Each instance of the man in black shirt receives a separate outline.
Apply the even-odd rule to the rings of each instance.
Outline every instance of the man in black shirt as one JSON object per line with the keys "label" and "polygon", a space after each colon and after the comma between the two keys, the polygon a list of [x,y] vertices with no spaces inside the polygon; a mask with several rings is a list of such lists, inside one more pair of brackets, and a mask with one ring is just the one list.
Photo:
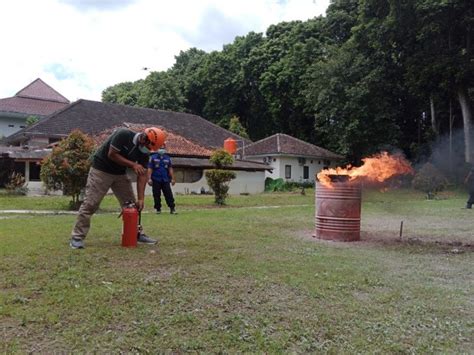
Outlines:
{"label": "man in black shirt", "polygon": [[466,209],[472,209],[472,205],[474,204],[474,167],[472,167],[466,177],[464,183],[467,185],[469,193],[469,198],[466,204]]}
{"label": "man in black shirt", "polygon": [[[140,212],[144,206],[144,193],[147,181],[147,170],[148,158],[150,151],[154,151],[164,143],[165,133],[156,127],[150,127],[139,133],[134,132],[128,129],[118,129],[100,146],[94,155],[92,166],[89,172],[86,188],[86,195],[78,213],[77,219],[71,235],[70,246],[74,249],[84,249],[84,240],[90,228],[90,219],[99,207],[100,203],[108,190],[112,190],[122,206],[129,201],[134,201]],[[128,167],[137,174],[137,200],[133,192],[131,181],[125,172]],[[140,233],[138,242],[155,245],[156,241]]]}

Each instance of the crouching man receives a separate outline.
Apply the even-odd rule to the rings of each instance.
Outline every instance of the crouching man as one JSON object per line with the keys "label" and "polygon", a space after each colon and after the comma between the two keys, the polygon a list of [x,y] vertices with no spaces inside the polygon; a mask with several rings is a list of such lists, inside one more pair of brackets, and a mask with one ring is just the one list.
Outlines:
{"label": "crouching man", "polygon": [[[71,234],[70,246],[74,249],[84,249],[84,240],[90,228],[90,221],[92,216],[97,210],[103,198],[109,189],[111,189],[122,207],[127,201],[134,201],[140,212],[144,206],[144,194],[147,181],[147,166],[150,151],[155,151],[164,143],[165,133],[156,127],[150,127],[141,132],[137,133],[127,129],[118,129],[99,147],[93,158],[92,166],[88,175],[85,198],[79,210],[76,222]],[[126,173],[126,167],[131,169],[137,174],[137,200],[134,194],[131,181]],[[156,241],[141,233],[137,242],[155,245]]]}

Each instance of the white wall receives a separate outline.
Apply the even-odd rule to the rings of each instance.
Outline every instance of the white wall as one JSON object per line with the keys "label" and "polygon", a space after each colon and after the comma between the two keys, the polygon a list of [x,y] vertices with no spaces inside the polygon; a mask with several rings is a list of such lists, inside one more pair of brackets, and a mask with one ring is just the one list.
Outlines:
{"label": "white wall", "polygon": [[[229,190],[229,194],[236,195],[243,193],[247,193],[251,194],[260,193],[264,191],[265,172],[261,171],[256,172],[240,171],[235,171],[237,178],[231,181]],[[205,172],[199,181],[192,183],[176,183],[172,188],[173,192],[176,193],[186,194],[195,193],[199,194],[203,187],[206,192],[210,190],[205,177]],[[152,189],[148,185],[145,193],[148,195],[152,195]]]}
{"label": "white wall", "polygon": [[[270,158],[269,166],[273,169],[272,172],[268,171],[265,173],[265,177],[269,177],[273,179],[281,178],[287,181],[300,182],[314,182],[316,174],[320,172],[325,166],[324,159],[310,158],[305,158],[306,160],[304,166],[309,166],[309,175],[307,180],[303,179],[304,174],[303,165],[299,164],[298,157],[288,156],[272,156],[270,157],[265,157],[267,162]],[[291,165],[291,179],[285,179],[285,165]],[[247,157],[247,159],[259,162],[264,162],[264,157]],[[332,167],[337,165],[337,163],[331,160],[330,165]]]}
{"label": "white wall", "polygon": [[[230,184],[229,194],[236,195],[243,193],[247,193],[252,194],[264,192],[264,187],[265,173],[262,171],[254,172],[240,171],[236,171],[236,179],[232,180]],[[210,190],[205,177],[203,173],[203,177],[199,181],[192,183],[176,183],[172,188],[173,192],[176,193],[186,194],[195,193],[199,194],[203,186],[206,192]],[[41,181],[30,181],[27,186],[29,190],[28,195],[45,195],[45,190]],[[152,187],[147,185],[145,192],[146,195],[152,195]],[[49,194],[62,195],[62,191],[53,191]],[[136,185],[134,182],[134,190],[136,193]]]}
{"label": "white wall", "polygon": [[[0,137],[6,137],[18,131],[24,127],[26,127],[26,119],[24,118],[12,117],[0,117]],[[13,128],[8,126],[13,125]]]}

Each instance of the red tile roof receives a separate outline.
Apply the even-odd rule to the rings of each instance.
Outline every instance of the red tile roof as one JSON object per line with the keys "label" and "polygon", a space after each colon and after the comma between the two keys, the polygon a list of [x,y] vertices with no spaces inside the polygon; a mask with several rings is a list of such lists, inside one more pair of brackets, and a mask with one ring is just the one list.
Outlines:
{"label": "red tile roof", "polygon": [[70,101],[39,78],[38,78],[15,94],[16,97],[23,97],[32,98],[49,101],[54,101],[68,104]]}
{"label": "red tile roof", "polygon": [[52,101],[48,101],[29,98],[17,97],[12,97],[10,98],[0,99],[0,112],[17,113],[21,114],[30,115],[46,116],[57,111],[62,108],[68,104]]}
{"label": "red tile roof", "polygon": [[69,104],[69,101],[63,96],[49,86],[40,79],[37,79],[21,90],[13,97],[0,99],[0,112],[28,115],[47,116],[63,108]]}
{"label": "red tile roof", "polygon": [[251,142],[199,116],[191,114],[128,106],[124,105],[105,103],[81,99],[67,106],[33,125],[15,133],[6,139],[4,143],[15,145],[26,141],[31,137],[37,136],[56,137],[66,136],[74,129],[78,129],[92,136],[112,127],[117,127],[126,122],[131,122],[144,125],[165,127],[167,131],[177,134],[201,146],[211,150],[223,147],[224,140],[231,137],[237,140],[244,140],[247,144]]}
{"label": "red tile roof", "polygon": [[[208,157],[212,154],[212,150],[201,146],[196,143],[160,126],[156,126],[166,132],[167,136],[166,141],[166,148],[169,154],[183,156],[204,157]],[[139,132],[150,126],[145,124],[123,123],[125,124],[106,129],[93,137],[97,145],[100,144],[116,129],[125,127],[134,131]]]}
{"label": "red tile roof", "polygon": [[338,159],[342,159],[342,156],[325,149],[282,133],[279,133],[271,136],[245,146],[244,149],[245,149],[244,153],[245,157],[259,155],[286,155],[308,157]]}

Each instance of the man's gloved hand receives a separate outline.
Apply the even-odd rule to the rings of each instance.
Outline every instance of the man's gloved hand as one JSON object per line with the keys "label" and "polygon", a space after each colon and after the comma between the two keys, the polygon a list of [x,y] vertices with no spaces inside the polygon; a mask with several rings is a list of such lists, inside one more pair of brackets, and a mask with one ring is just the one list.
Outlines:
{"label": "man's gloved hand", "polygon": [[151,186],[153,185],[153,182],[151,178],[149,181],[148,179],[148,185]]}

